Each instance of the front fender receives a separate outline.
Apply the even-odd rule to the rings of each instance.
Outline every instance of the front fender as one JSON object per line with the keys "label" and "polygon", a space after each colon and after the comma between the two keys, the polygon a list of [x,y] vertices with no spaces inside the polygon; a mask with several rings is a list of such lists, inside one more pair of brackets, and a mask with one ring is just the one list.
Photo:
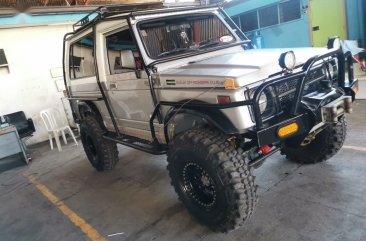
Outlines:
{"label": "front fender", "polygon": [[[165,136],[167,143],[174,136],[182,132],[196,127],[200,127],[207,126],[215,128],[228,135],[238,134],[238,130],[234,126],[230,120],[219,110],[199,110],[192,108],[184,108],[172,107],[166,114],[164,120],[164,130]],[[173,123],[174,130],[168,130],[168,126]]]}

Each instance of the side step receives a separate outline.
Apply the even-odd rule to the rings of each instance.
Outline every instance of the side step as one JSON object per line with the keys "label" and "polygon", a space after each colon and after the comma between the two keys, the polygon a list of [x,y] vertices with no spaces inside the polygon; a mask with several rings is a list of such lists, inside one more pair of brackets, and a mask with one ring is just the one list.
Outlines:
{"label": "side step", "polygon": [[107,132],[103,137],[108,140],[113,141],[126,146],[145,152],[155,155],[162,155],[167,153],[167,145],[159,144],[155,144],[145,140],[130,136],[124,135],[120,137],[118,137],[113,133]]}

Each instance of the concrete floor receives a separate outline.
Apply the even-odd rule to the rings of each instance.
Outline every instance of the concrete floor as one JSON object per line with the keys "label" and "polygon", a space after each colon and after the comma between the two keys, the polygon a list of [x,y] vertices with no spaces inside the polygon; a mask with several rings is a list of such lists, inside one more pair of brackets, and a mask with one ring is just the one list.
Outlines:
{"label": "concrete floor", "polygon": [[[171,186],[166,167],[166,156],[154,156],[119,145],[120,161],[114,171],[107,173],[99,173],[90,166],[81,146],[67,145],[60,154],[55,150],[51,151],[47,142],[32,148],[33,162],[28,166],[17,167],[0,174],[0,241],[23,240],[91,240],[73,223],[29,181],[28,176],[32,176],[49,190],[77,215],[82,218],[101,235],[109,240],[179,240],[183,241],[194,240],[208,241],[237,240],[340,240],[365,240],[366,234],[366,157],[366,101],[358,101],[354,106],[354,115],[348,116],[349,130],[345,146],[337,155],[327,162],[314,165],[301,165],[292,163],[278,154],[274,155],[259,169],[255,171],[259,188],[259,204],[257,210],[245,227],[228,234],[215,233],[197,223],[187,212],[179,201]],[[121,233],[113,236],[107,235]]]}

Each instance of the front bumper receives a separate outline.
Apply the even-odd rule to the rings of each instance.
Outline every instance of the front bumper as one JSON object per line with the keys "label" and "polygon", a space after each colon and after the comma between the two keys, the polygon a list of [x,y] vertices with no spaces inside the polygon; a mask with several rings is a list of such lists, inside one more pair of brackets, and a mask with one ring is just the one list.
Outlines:
{"label": "front bumper", "polygon": [[[261,129],[257,131],[252,129],[249,133],[249,137],[252,139],[256,140],[258,144],[258,146],[262,146],[277,143],[291,137],[308,133],[311,127],[310,128],[309,121],[309,117],[307,113],[304,113],[292,118],[283,121],[271,126]],[[278,134],[278,130],[283,127],[293,124],[294,123],[296,123],[298,127],[299,127],[297,131],[291,135],[286,137],[287,138],[280,138]]]}
{"label": "front bumper", "polygon": [[[352,113],[352,96],[342,96],[321,107],[316,111],[321,113],[321,120],[314,122],[314,118],[312,118],[309,112],[305,112],[294,117],[282,121],[278,123],[262,129],[258,130],[253,130],[249,132],[251,136],[250,137],[257,140],[258,146],[262,146],[276,143],[298,136],[305,136],[323,126],[330,123],[336,123],[340,117],[346,113]],[[295,123],[298,127],[298,130],[290,135],[282,138],[279,135],[279,130],[284,127],[288,126]]]}
{"label": "front bumper", "polygon": [[[253,96],[253,101],[252,105],[256,124],[256,126],[249,131],[249,138],[254,138],[260,146],[277,143],[290,138],[298,139],[304,138],[309,134],[327,124],[337,122],[339,117],[346,113],[352,113],[352,103],[358,90],[358,80],[354,78],[352,69],[352,61],[349,61],[349,56],[344,55],[342,51],[338,50],[321,56],[317,56],[308,60],[303,66],[303,71],[299,73],[295,74],[286,75],[277,79],[265,83],[257,88]],[[288,81],[295,77],[300,79],[297,83],[290,110],[273,121],[262,121],[261,114],[259,108],[259,99],[262,93],[267,89]],[[311,69],[314,64],[325,59],[334,57],[338,59],[337,87],[333,88],[334,83],[329,86],[322,84],[318,90],[304,95],[306,82],[311,76]],[[282,138],[278,136],[278,130],[293,123],[297,124],[299,127],[296,132],[292,133]],[[348,71],[348,81],[345,80],[345,74],[346,64]]]}

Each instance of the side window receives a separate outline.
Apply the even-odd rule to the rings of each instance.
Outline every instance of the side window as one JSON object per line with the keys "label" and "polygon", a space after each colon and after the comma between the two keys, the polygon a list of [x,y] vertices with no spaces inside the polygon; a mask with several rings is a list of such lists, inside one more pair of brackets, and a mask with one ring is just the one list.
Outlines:
{"label": "side window", "polygon": [[258,29],[259,26],[258,25],[257,11],[252,11],[254,12],[250,12],[242,14],[240,17],[241,28],[243,32],[246,32]]}
{"label": "side window", "polygon": [[124,29],[106,37],[106,44],[109,66],[110,74],[117,74],[122,73],[129,72],[142,69],[142,63],[135,44],[133,38],[129,29]]}
{"label": "side window", "polygon": [[273,5],[259,10],[259,14],[260,26],[262,28],[274,25],[279,23],[278,20],[278,7],[277,5]]}
{"label": "side window", "polygon": [[70,53],[69,57],[70,67],[70,79],[74,79],[93,76],[95,75],[94,58],[94,42],[93,33],[90,33],[72,44],[70,47]]}
{"label": "side window", "polygon": [[236,23],[239,27],[240,22],[240,27],[243,32],[250,32],[255,30],[276,25],[282,23],[292,21],[301,18],[301,7],[300,0],[287,0],[283,1],[280,1],[280,3],[262,8],[254,10],[249,12],[245,12],[238,15],[231,17]]}
{"label": "side window", "polygon": [[300,1],[298,0],[288,0],[290,1],[281,2],[279,6],[280,14],[280,21],[281,23],[290,21],[298,19],[302,18],[301,17],[301,12]]}

